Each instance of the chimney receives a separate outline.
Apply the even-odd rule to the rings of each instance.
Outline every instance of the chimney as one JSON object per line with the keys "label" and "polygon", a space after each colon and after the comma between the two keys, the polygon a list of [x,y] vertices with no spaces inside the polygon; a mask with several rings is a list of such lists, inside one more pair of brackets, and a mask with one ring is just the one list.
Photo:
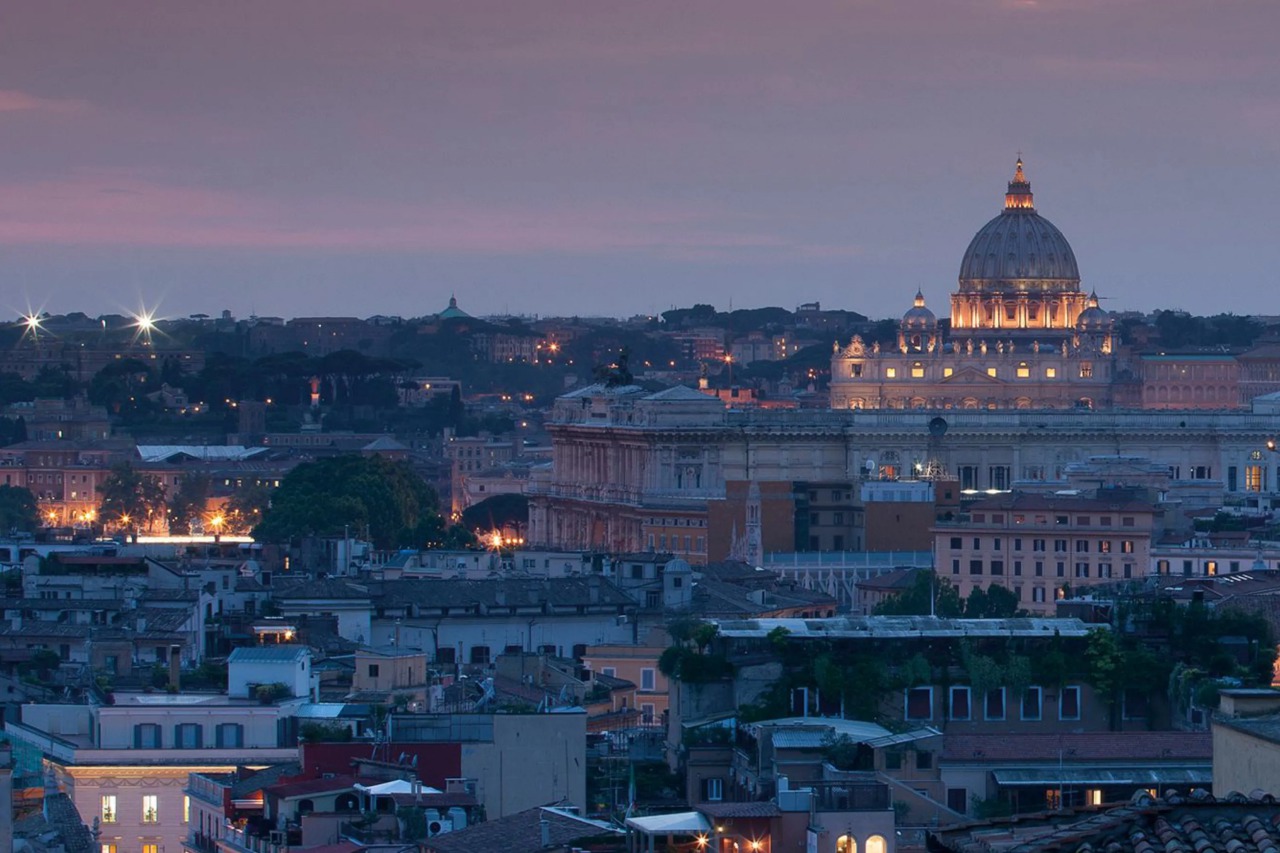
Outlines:
{"label": "chimney", "polygon": [[599,575],[593,574],[588,577],[588,586],[589,600],[591,604],[598,604],[600,600],[601,586],[601,579]]}
{"label": "chimney", "polygon": [[540,820],[541,841],[541,845],[544,849],[550,847],[550,823],[545,817]]}
{"label": "chimney", "polygon": [[181,657],[181,645],[170,645],[169,654],[169,686],[176,691],[180,689]]}

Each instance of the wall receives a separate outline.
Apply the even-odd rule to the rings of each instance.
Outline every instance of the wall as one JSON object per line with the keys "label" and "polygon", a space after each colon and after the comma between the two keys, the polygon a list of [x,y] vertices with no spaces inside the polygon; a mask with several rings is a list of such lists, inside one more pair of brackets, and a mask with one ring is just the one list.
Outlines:
{"label": "wall", "polygon": [[1215,796],[1222,797],[1233,791],[1247,794],[1256,789],[1275,794],[1280,788],[1280,744],[1251,735],[1216,721],[1212,726],[1213,738],[1213,792]]}
{"label": "wall", "polygon": [[565,800],[585,811],[586,803],[586,713],[553,713],[549,714],[499,714],[493,716],[494,738],[491,743],[467,743],[462,745],[462,776],[477,779],[477,798],[486,811],[487,819],[492,820],[538,806]]}

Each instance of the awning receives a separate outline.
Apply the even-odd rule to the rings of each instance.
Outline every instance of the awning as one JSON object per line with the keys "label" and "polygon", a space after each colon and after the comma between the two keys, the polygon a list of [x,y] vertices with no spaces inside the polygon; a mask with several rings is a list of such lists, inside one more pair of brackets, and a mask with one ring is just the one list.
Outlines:
{"label": "awning", "polygon": [[712,828],[710,823],[704,815],[695,811],[627,818],[626,823],[628,827],[648,835],[689,834],[709,834]]}
{"label": "awning", "polygon": [[1055,768],[1000,770],[992,771],[997,785],[1014,786],[1056,787],[1061,784],[1070,785],[1131,785],[1135,787],[1154,787],[1173,784],[1182,785],[1212,785],[1212,768],[1162,768],[1088,767],[1059,769]]}

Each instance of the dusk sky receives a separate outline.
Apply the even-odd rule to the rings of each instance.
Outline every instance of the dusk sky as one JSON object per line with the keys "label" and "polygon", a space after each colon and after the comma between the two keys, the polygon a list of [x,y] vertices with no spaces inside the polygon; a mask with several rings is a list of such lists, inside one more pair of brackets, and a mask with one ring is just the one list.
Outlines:
{"label": "dusk sky", "polygon": [[998,212],[1019,151],[1042,213],[1062,230],[1075,249],[1086,289],[1097,289],[1105,308],[1280,314],[1280,1],[1262,0],[990,0],[563,2],[256,0],[237,2],[9,0],[0,23],[0,316],[36,309],[95,313],[158,305],[161,317],[229,309],[237,315],[424,315],[442,309],[453,291],[469,313],[635,314],[708,301],[721,309],[816,302],[878,316],[901,315],[918,286],[943,315],[972,233]]}

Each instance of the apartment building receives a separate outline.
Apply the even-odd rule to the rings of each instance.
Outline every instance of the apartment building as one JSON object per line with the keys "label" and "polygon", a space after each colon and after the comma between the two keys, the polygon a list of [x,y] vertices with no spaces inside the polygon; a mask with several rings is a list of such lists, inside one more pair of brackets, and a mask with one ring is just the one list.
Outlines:
{"label": "apartment building", "polygon": [[1057,600],[1084,587],[1144,577],[1148,571],[1152,539],[1161,521],[1161,510],[1124,490],[1100,491],[1097,498],[1033,494],[1017,492],[979,501],[956,521],[940,522],[933,528],[937,571],[956,587],[963,598],[974,589],[1001,586],[1015,593],[1021,607],[1035,614],[1052,615]]}

